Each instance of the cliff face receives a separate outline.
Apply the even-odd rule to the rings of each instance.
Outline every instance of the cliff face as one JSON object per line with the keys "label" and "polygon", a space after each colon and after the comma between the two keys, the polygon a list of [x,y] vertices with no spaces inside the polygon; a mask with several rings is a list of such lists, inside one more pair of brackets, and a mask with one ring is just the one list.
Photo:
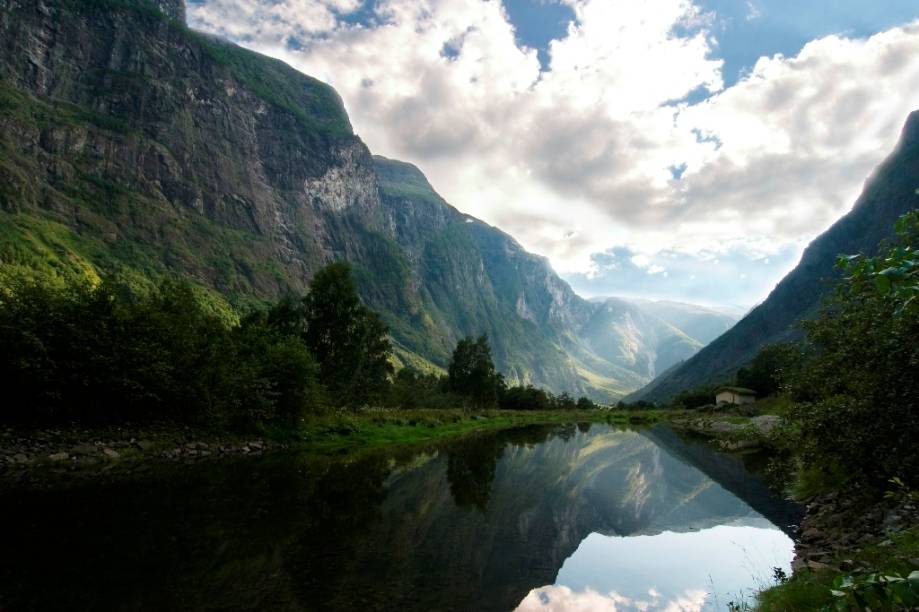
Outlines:
{"label": "cliff face", "polygon": [[401,361],[424,368],[445,366],[458,337],[488,333],[499,369],[512,380],[611,401],[646,382],[654,370],[601,354],[602,335],[615,326],[596,325],[598,306],[582,300],[552,271],[546,260],[528,253],[510,236],[447,205],[414,166],[373,156],[353,132],[339,97],[331,88],[276,61],[186,28],[182,0],[0,0],[0,279],[22,275],[52,280],[109,275],[142,289],[164,276],[180,274],[220,299],[242,306],[304,291],[314,271],[329,262],[344,258],[353,264],[363,299],[385,317]]}
{"label": "cliff face", "polygon": [[[330,87],[303,76],[283,64],[194,33],[150,5],[84,1],[35,3],[4,1],[2,7],[3,177],[6,189],[0,200],[4,211],[39,212],[91,239],[102,239],[104,251],[132,245],[148,251],[150,267],[178,268],[227,294],[276,295],[290,286],[299,289],[318,263],[336,255],[332,237],[339,217],[349,217],[372,228],[383,225],[368,149],[353,135],[339,98]],[[182,16],[182,4],[163,1],[169,15]],[[270,258],[277,273],[248,273],[264,264]],[[116,264],[136,268],[137,258],[116,256]],[[224,235],[225,248],[215,242],[213,232]]]}
{"label": "cliff face", "polygon": [[717,383],[730,379],[739,367],[750,361],[764,345],[801,338],[800,320],[815,316],[824,297],[832,291],[839,274],[834,266],[838,255],[861,253],[874,255],[882,241],[893,237],[893,224],[903,214],[919,207],[919,110],[909,116],[896,149],[873,173],[851,211],[813,241],[803,253],[800,263],[776,287],[764,302],[754,309],[731,329],[681,365],[657,379],[630,397],[663,402],[683,390],[710,383]]}

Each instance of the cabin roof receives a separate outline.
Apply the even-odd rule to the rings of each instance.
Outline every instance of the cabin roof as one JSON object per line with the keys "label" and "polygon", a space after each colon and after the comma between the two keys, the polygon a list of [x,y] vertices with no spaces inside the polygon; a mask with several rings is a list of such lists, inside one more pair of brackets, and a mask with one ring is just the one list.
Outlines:
{"label": "cabin roof", "polygon": [[740,395],[756,396],[757,392],[751,389],[741,387],[731,386],[723,386],[715,389],[715,394],[727,391]]}

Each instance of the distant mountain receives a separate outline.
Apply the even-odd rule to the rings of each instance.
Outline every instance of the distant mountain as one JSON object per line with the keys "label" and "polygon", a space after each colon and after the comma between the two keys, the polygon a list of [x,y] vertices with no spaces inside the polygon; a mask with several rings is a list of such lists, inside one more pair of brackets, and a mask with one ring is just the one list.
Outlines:
{"label": "distant mountain", "polygon": [[185,27],[183,0],[49,0],[39,3],[0,0],[0,280],[24,276],[59,283],[66,279],[112,277],[141,291],[170,275],[189,279],[215,302],[246,308],[292,293],[302,294],[314,272],[334,259],[351,261],[363,300],[380,313],[391,330],[397,358],[404,364],[434,371],[445,367],[455,342],[464,335],[488,333],[498,367],[512,383],[528,383],[611,402],[647,382],[664,367],[697,351],[710,336],[701,317],[678,321],[627,302],[597,304],[581,299],[553,272],[546,259],[527,252],[510,236],[449,206],[414,165],[373,156],[353,131],[339,96],[331,87],[274,60]]}
{"label": "distant mountain", "polygon": [[814,316],[824,297],[831,292],[838,277],[834,262],[839,254],[875,254],[881,241],[892,237],[894,223],[902,214],[919,207],[919,110],[909,116],[896,149],[873,173],[851,211],[810,244],[797,267],[780,282],[765,301],[740,320],[734,327],[684,363],[661,376],[628,398],[634,400],[665,401],[681,391],[701,385],[729,380],[739,367],[750,361],[764,345],[802,337],[799,321]]}
{"label": "distant mountain", "polygon": [[716,337],[731,327],[737,319],[704,307],[674,302],[609,297],[590,300],[598,307],[588,322],[580,330],[580,334],[594,352],[612,362],[639,372],[651,378],[677,363],[690,357]]}

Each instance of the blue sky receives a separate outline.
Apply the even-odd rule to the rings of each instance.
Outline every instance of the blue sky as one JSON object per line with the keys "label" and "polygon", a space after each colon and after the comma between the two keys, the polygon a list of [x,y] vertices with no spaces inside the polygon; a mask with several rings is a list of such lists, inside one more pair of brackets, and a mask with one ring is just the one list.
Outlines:
{"label": "blue sky", "polygon": [[[850,36],[866,37],[919,17],[919,4],[914,0],[847,0],[803,2],[799,0],[703,0],[697,3],[703,11],[715,15],[712,31],[719,41],[712,55],[725,59],[724,72],[725,85],[732,85],[762,57],[778,54],[794,55],[809,41],[829,35],[842,33]],[[557,0],[502,0],[520,43],[539,50],[541,63],[548,66],[548,46],[551,41],[565,37],[568,25],[577,18],[571,6]]]}
{"label": "blue sky", "polygon": [[762,299],[797,260],[805,245],[851,207],[872,169],[892,150],[907,114],[919,106],[919,1],[669,0],[273,0],[195,0],[189,3],[189,24],[279,58],[337,88],[358,133],[374,152],[417,164],[450,203],[512,234],[528,249],[548,257],[554,268],[584,296],[617,294],[715,304],[752,304]]}

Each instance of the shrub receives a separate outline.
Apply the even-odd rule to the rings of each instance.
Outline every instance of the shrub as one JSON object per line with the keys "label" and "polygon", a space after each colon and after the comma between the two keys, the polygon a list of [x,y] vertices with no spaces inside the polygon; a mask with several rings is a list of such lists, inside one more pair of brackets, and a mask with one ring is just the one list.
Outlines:
{"label": "shrub", "polygon": [[919,240],[919,211],[904,217],[898,224],[899,244],[887,247],[883,254],[875,258],[857,257],[840,258],[840,264],[846,275],[835,295],[815,320],[805,324],[814,351],[790,384],[791,393],[797,402],[788,415],[800,430],[798,445],[800,462],[812,473],[840,474],[869,486],[880,485],[893,476],[901,476],[910,487],[919,483],[919,453],[915,453],[915,442],[919,437],[919,376],[919,305],[915,298],[919,289],[919,265],[915,250]]}

